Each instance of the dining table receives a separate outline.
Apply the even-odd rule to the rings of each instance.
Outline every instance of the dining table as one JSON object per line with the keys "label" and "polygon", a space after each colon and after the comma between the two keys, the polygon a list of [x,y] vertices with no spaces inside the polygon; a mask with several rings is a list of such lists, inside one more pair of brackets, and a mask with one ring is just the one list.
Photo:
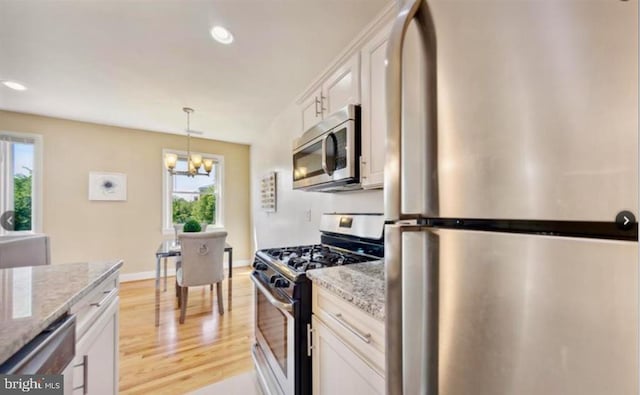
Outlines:
{"label": "dining table", "polygon": [[[168,258],[175,257],[179,257],[181,254],[180,244],[174,240],[169,239],[162,241],[156,252],[156,267],[155,290],[155,325],[159,327],[160,309],[160,292],[161,266],[162,260],[164,264],[164,287],[163,291],[167,292],[167,264]],[[231,310],[231,304],[230,300],[231,296],[231,282],[232,276],[233,248],[229,243],[225,243],[224,252],[228,252],[228,270],[229,274],[228,279],[228,297],[229,301],[228,310]]]}

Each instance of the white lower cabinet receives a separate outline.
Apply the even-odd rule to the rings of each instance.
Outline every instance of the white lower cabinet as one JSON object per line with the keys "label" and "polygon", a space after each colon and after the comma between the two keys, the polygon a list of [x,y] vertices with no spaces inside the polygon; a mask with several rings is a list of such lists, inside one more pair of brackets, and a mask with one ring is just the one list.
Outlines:
{"label": "white lower cabinet", "polygon": [[313,375],[313,395],[361,394],[385,394],[385,379],[362,359],[330,329],[314,316],[312,320],[313,330],[313,346],[312,353]]}
{"label": "white lower cabinet", "polygon": [[117,278],[106,282],[103,287],[72,308],[72,312],[77,309],[77,325],[76,356],[74,361],[73,380],[74,395],[88,394],[93,395],[114,395],[118,393],[119,369],[118,371],[119,351],[118,343],[119,309],[118,284]]}
{"label": "white lower cabinet", "polygon": [[371,394],[385,394],[384,347],[384,323],[373,318],[349,303],[323,288],[313,287],[312,343],[313,395]]}

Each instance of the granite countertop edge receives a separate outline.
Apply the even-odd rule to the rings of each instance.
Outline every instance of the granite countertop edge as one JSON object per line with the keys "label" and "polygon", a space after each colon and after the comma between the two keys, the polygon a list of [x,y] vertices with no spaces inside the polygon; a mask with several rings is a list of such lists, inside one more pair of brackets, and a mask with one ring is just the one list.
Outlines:
{"label": "granite countertop edge", "polygon": [[105,271],[92,282],[80,290],[63,303],[54,311],[36,324],[31,327],[29,331],[25,333],[19,338],[4,344],[4,340],[0,345],[0,364],[4,363],[9,358],[32,340],[50,325],[69,311],[71,307],[94,289],[101,283],[123,266],[123,260],[118,260],[107,270]]}
{"label": "granite countertop edge", "polygon": [[34,338],[51,324],[64,315],[75,304],[94,289],[111,275],[121,268],[123,264],[123,260],[119,260],[109,269],[103,273],[92,282],[72,296],[70,299],[65,302],[55,311],[43,320],[41,322],[38,326],[33,329],[34,332],[30,339],[25,344]]}
{"label": "granite countertop edge", "polygon": [[[309,279],[314,283],[330,291],[334,294],[376,319],[384,322],[385,318],[385,298],[384,277],[380,278],[371,274],[366,270],[362,270],[363,266],[384,268],[384,261],[375,261],[362,264],[356,264],[320,269],[309,270],[306,274]],[[354,275],[364,280],[357,289],[347,289],[350,284],[341,284],[341,282],[336,280],[336,274],[347,273],[351,276]],[[367,295],[376,295],[378,298],[366,298]],[[381,274],[385,273],[382,269]]]}

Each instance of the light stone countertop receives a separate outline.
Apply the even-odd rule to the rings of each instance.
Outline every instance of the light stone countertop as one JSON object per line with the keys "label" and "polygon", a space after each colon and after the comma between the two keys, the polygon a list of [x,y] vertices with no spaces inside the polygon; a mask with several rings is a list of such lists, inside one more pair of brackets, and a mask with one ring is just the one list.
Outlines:
{"label": "light stone countertop", "polygon": [[385,283],[384,260],[370,262],[345,265],[319,269],[310,270],[306,272],[306,276],[313,281],[314,286],[320,286],[329,290],[333,293],[364,311],[380,321],[384,321],[385,317]]}
{"label": "light stone countertop", "polygon": [[120,268],[123,263],[120,259],[115,261],[65,264],[0,269],[0,364],[4,362],[56,320],[70,310],[70,307]]}

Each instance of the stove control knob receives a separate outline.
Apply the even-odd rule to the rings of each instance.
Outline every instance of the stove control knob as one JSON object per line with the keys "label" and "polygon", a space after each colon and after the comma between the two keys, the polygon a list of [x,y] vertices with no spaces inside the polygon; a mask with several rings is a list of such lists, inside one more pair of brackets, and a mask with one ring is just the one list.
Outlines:
{"label": "stove control knob", "polygon": [[273,283],[277,280],[281,278],[279,275],[272,275],[269,280],[269,283]]}
{"label": "stove control knob", "polygon": [[267,265],[264,263],[259,262],[254,265],[255,269],[259,271],[263,271],[267,270]]}
{"label": "stove control knob", "polygon": [[286,280],[282,278],[279,278],[275,280],[274,285],[277,288],[285,288],[289,287],[289,282]]}

